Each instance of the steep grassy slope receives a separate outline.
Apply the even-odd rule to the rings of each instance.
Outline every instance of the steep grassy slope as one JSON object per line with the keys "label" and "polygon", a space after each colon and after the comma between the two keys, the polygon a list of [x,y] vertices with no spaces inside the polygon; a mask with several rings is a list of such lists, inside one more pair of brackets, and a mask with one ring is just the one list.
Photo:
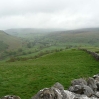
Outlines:
{"label": "steep grassy slope", "polygon": [[43,88],[52,86],[54,83],[59,82],[65,86],[65,90],[70,85],[70,81],[76,78],[84,77],[88,77],[93,75],[99,73],[99,62],[97,61],[92,57],[88,54],[85,52],[77,50],[67,50],[47,55],[42,57],[35,60],[31,60],[18,62],[9,63],[0,62],[0,88],[1,92],[0,93],[0,97],[4,95],[11,94],[19,95],[22,99],[28,99],[32,96],[38,91]]}
{"label": "steep grassy slope", "polygon": [[[10,50],[17,49],[21,47],[22,47],[22,42],[20,38],[15,37],[8,34],[3,31],[0,31],[0,41],[2,44],[3,47],[4,45],[4,49],[8,48]],[[6,47],[5,48],[5,46],[6,46]]]}

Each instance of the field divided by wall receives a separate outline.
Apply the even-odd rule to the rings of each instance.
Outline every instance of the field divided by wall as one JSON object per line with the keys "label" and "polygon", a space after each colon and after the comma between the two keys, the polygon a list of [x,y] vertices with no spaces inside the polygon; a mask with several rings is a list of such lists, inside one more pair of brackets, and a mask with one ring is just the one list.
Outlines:
{"label": "field divided by wall", "polygon": [[23,61],[17,62],[0,62],[0,97],[5,95],[12,94],[20,96],[23,99],[29,99],[38,91],[43,88],[52,86],[54,83],[59,82],[64,85],[65,89],[67,89],[70,84],[71,80],[75,79],[76,78],[84,77],[86,78],[95,74],[99,73],[99,62],[94,59],[91,55],[83,51],[78,50],[74,49],[69,49],[71,50],[66,50],[59,52],[53,53],[39,58],[34,60]]}

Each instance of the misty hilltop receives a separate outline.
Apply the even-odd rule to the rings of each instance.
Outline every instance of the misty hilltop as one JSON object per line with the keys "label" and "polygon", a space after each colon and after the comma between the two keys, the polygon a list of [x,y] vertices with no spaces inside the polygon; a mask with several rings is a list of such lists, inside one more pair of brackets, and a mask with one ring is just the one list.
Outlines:
{"label": "misty hilltop", "polygon": [[49,43],[53,45],[54,44],[59,44],[63,43],[65,45],[98,45],[98,43],[97,43],[99,40],[99,28],[85,28],[72,30],[52,29],[42,29],[26,28],[22,28],[18,29],[11,29],[5,30],[5,32],[11,35],[13,35],[19,37],[30,39],[37,42],[42,42],[42,43],[44,42]]}

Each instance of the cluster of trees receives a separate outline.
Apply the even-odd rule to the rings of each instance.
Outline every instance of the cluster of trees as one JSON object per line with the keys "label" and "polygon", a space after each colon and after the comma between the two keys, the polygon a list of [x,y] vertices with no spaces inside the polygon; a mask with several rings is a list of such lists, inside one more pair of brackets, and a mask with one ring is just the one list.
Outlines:
{"label": "cluster of trees", "polygon": [[27,48],[33,48],[35,46],[39,46],[41,49],[44,48],[54,45],[52,44],[49,42],[50,43],[44,42],[37,42],[33,41],[35,42],[27,42]]}
{"label": "cluster of trees", "polygon": [[1,53],[0,58],[3,59],[7,58],[8,57],[16,56],[23,55],[24,54],[23,49],[19,48],[21,49],[19,49],[15,51],[9,51],[5,50]]}
{"label": "cluster of trees", "polygon": [[[33,58],[38,57],[43,55],[47,53],[54,52],[52,51],[48,51],[42,52],[40,51],[46,48],[50,48],[48,47],[52,48],[50,47],[55,46],[57,47],[59,45],[55,44],[57,43],[52,41],[50,42],[51,41],[47,42],[42,42],[44,41],[40,42],[39,41],[37,42],[35,41],[31,42],[33,41],[29,42],[31,41],[26,41],[26,48],[23,49],[21,48],[15,51],[16,50],[12,51],[8,51],[6,50],[1,53],[0,54],[0,59],[2,60],[6,58],[9,58],[10,56],[10,60],[22,60],[18,58],[19,59],[14,58],[17,57],[30,54],[34,53],[38,53],[38,52],[40,53],[36,56],[31,58]],[[66,45],[66,49],[73,47],[72,45]],[[56,49],[53,51],[57,52],[60,50]],[[25,58],[26,59],[21,59],[23,60],[27,59]]]}

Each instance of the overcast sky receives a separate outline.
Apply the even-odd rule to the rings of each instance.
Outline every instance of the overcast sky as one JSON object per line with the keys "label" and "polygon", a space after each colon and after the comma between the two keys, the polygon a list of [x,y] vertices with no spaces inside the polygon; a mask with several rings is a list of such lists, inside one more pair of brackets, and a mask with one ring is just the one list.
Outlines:
{"label": "overcast sky", "polygon": [[0,0],[0,29],[18,28],[61,28],[70,29],[94,27],[99,27],[99,0]]}

